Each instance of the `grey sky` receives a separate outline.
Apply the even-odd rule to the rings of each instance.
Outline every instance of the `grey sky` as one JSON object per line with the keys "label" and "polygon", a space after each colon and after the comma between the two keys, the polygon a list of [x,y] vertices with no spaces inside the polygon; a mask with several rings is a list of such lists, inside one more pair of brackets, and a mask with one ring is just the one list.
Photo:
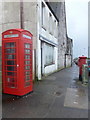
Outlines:
{"label": "grey sky", "polygon": [[66,0],[66,10],[67,28],[68,36],[73,39],[73,46],[74,44],[73,49],[74,57],[77,57],[83,55],[88,56],[88,0]]}

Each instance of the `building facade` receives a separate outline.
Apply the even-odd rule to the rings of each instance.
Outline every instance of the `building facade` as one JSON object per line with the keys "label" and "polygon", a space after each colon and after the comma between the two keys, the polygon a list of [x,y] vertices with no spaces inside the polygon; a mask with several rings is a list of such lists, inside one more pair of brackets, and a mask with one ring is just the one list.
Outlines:
{"label": "building facade", "polygon": [[38,12],[39,10],[38,15],[39,20],[38,23],[38,35],[37,42],[38,40],[37,49],[37,75],[40,80],[41,78],[41,76],[49,74],[57,70],[57,61],[58,45],[58,22],[53,13],[51,12],[46,3],[44,0],[41,0],[41,3],[40,0],[39,0],[38,5]]}
{"label": "building facade", "polygon": [[[51,3],[53,2],[47,2],[44,0],[38,0],[35,2],[25,2],[21,1],[17,2],[3,2],[2,5],[0,4],[2,7],[2,13],[1,11],[2,16],[0,16],[0,20],[2,17],[2,22],[0,23],[0,27],[2,27],[2,32],[8,30],[8,29],[21,28],[25,29],[29,31],[33,34],[33,79],[38,78],[36,79],[41,80],[42,76],[45,76],[56,71],[65,67],[68,66],[65,62],[70,62],[70,60],[68,59],[66,60],[67,43],[67,38],[66,19],[65,6],[65,2]],[[18,8],[17,9],[17,10],[14,9]],[[1,36],[1,32],[0,34]]]}
{"label": "building facade", "polygon": [[65,61],[66,59],[65,66],[66,67],[72,66],[73,58],[73,48],[72,50],[73,46],[73,40],[71,38],[67,37],[67,47],[65,55]]}
{"label": "building facade", "polygon": [[72,60],[70,59],[72,59],[70,54],[73,54],[68,52],[68,55],[67,52],[68,46],[71,52],[73,50],[71,49],[73,48],[69,47],[69,43],[72,44],[69,42],[67,41],[70,41],[68,37],[67,36],[67,30],[66,17],[65,2],[64,0],[62,1],[64,2],[50,2],[50,6],[54,13],[58,19],[58,69],[62,69],[66,67],[71,66],[72,62],[71,64]]}

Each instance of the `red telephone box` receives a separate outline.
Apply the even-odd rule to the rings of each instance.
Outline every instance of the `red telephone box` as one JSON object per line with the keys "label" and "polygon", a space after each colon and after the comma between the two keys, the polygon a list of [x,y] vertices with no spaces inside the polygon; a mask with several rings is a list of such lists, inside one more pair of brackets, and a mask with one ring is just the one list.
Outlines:
{"label": "red telephone box", "polygon": [[32,74],[32,35],[29,31],[21,29],[11,29],[2,33],[2,70],[3,86],[3,93],[11,94],[21,96],[26,94],[32,91],[33,91],[33,87]]}
{"label": "red telephone box", "polygon": [[82,56],[78,58],[80,59],[78,61],[79,71],[79,80],[82,80],[82,65],[87,63],[86,62],[87,57],[83,56]]}

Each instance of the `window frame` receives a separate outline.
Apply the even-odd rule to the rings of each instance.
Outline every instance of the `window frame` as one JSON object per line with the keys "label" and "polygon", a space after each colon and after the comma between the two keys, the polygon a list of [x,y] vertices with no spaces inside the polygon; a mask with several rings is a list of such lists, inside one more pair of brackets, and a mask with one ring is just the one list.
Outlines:
{"label": "window frame", "polygon": [[[46,52],[45,55],[45,62],[44,67],[55,64],[54,49],[55,49],[53,45],[47,44],[45,45],[46,47],[45,46],[46,50],[44,51],[48,50],[50,52]],[[50,61],[50,59],[51,59],[51,60]]]}

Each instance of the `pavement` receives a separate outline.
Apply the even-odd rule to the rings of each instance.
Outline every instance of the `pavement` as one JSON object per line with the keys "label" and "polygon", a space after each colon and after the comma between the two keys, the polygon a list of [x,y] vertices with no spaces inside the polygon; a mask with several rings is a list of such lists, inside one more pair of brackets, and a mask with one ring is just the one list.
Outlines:
{"label": "pavement", "polygon": [[84,85],[80,84],[82,83],[78,81],[78,67],[75,65],[72,66],[72,67],[64,69],[60,71],[50,75],[50,76],[43,78],[43,80],[35,83],[34,85],[34,89],[33,93],[27,95],[20,98],[15,96],[3,94],[2,99],[2,117],[5,118],[88,118],[88,87]]}

